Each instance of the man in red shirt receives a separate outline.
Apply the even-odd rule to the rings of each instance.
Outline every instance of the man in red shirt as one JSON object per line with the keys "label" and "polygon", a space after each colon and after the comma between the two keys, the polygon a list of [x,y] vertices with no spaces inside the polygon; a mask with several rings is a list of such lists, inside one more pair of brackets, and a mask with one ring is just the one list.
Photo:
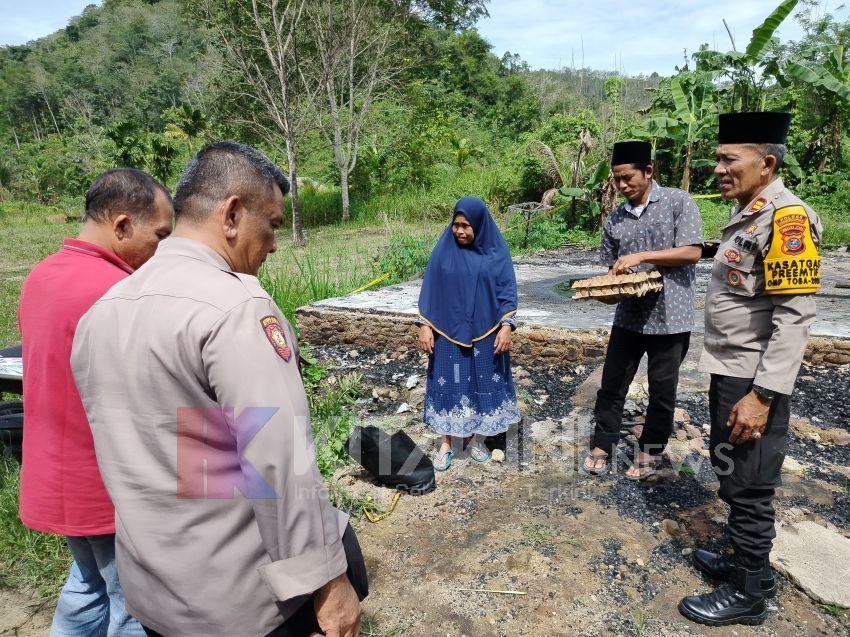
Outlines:
{"label": "man in red shirt", "polygon": [[33,530],[64,535],[73,556],[69,576],[59,597],[50,636],[145,635],[139,623],[126,613],[114,560],[114,509],[99,473],[91,432],[70,368],[70,353],[78,320],[112,285],[126,277],[153,256],[159,241],[171,233],[174,212],[169,192],[151,176],[134,168],[111,169],[97,178],[87,193],[83,226],[77,239],[65,239],[62,249],[37,265],[23,284],[18,314],[23,348],[23,395],[25,418],[19,512],[22,523]]}

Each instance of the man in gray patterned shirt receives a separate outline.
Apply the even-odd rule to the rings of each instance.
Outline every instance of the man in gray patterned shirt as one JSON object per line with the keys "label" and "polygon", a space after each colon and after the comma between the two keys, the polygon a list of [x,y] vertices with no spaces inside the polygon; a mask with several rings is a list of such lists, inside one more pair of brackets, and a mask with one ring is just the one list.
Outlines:
{"label": "man in gray patterned shirt", "polygon": [[698,208],[688,193],[678,189],[659,186],[654,180],[650,144],[641,140],[614,143],[611,164],[615,185],[626,200],[611,213],[604,224],[600,260],[614,274],[657,269],[662,275],[664,290],[638,298],[624,298],[618,302],[607,349],[601,384],[594,410],[596,426],[590,452],[583,462],[585,471],[597,474],[606,472],[617,445],[626,394],[644,354],[648,356],[649,403],[644,426],[640,434],[634,461],[625,476],[640,481],[655,473],[655,458],[664,448],[672,431],[679,368],[688,351],[690,332],[693,326],[695,264],[701,256],[702,224]]}

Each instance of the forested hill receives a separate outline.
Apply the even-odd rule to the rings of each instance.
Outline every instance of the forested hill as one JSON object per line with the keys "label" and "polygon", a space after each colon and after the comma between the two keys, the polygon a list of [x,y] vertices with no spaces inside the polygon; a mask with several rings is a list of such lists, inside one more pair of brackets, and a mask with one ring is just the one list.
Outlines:
{"label": "forested hill", "polygon": [[[517,54],[496,55],[474,27],[489,5],[486,0],[261,0],[255,16],[251,0],[105,0],[102,6],[89,6],[63,30],[24,46],[0,48],[0,194],[0,198],[61,204],[79,199],[98,172],[116,165],[137,166],[173,186],[185,161],[205,142],[228,137],[258,146],[309,187],[288,198],[294,239],[302,242],[301,220],[309,225],[364,215],[376,218],[442,216],[459,196],[477,193],[497,212],[514,203],[536,201],[549,189],[558,188],[562,229],[594,230],[616,199],[606,162],[614,139],[641,138],[653,143],[656,174],[663,183],[706,194],[715,191],[712,170],[718,112],[787,109],[794,117],[784,175],[797,192],[824,210],[843,210],[850,191],[850,46],[850,23],[824,12],[815,0],[778,0],[745,46],[726,51],[702,46],[670,77],[629,77],[592,69],[531,70]],[[804,33],[798,42],[781,42],[774,34],[785,20],[797,20]],[[261,36],[277,23],[298,36],[272,43],[269,52]],[[281,69],[269,60],[286,60]]]}
{"label": "forested hill", "polygon": [[[179,161],[195,137],[211,138],[225,136],[261,143],[254,131],[243,127],[245,117],[218,47],[192,11],[191,3],[174,0],[106,0],[102,6],[90,5],[61,31],[24,45],[0,48],[0,140],[11,151],[0,157],[0,185],[5,191],[46,201],[83,192],[94,173],[116,163],[140,165],[168,181],[175,179]],[[396,45],[405,50],[409,63],[366,124],[373,154],[384,152],[387,127],[403,136],[413,122],[430,122],[430,144],[408,140],[419,147],[394,158],[376,159],[396,166],[396,172],[386,177],[399,183],[421,179],[417,172],[427,169],[428,153],[440,154],[434,143],[450,146],[450,132],[489,153],[493,145],[532,130],[551,114],[585,108],[601,116],[606,98],[605,82],[612,74],[598,71],[531,72],[517,56],[494,57],[488,44],[472,29],[484,2],[430,2]],[[309,175],[320,180],[333,179],[329,152],[309,130],[301,152]],[[630,107],[645,107],[650,103],[645,87],[657,84],[658,78],[622,78]],[[432,130],[438,126],[452,127],[452,131]]]}

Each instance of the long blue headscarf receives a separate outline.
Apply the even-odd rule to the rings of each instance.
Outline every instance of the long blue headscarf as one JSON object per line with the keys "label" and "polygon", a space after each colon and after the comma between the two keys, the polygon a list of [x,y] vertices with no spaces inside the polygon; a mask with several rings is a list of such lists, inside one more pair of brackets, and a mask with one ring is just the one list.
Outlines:
{"label": "long blue headscarf", "polygon": [[[484,202],[480,198],[464,197],[455,205],[451,221],[440,237],[430,257],[425,273],[419,299],[420,318],[440,334],[458,345],[471,347],[475,341],[483,339],[499,327],[502,320],[517,311],[517,290],[513,265],[508,247]],[[451,225],[458,214],[463,214],[473,228],[474,240],[470,246],[461,246],[453,236]]]}

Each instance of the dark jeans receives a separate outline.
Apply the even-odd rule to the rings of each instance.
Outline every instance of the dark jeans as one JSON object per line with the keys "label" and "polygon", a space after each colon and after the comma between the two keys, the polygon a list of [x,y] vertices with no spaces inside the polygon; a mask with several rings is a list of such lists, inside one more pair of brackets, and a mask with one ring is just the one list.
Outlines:
{"label": "dark jeans", "polygon": [[[266,635],[266,637],[307,637],[314,633],[323,634],[319,626],[315,613],[313,602],[313,595],[307,595],[299,609],[281,625]],[[347,575],[361,602],[368,594],[368,578],[365,566],[365,562],[355,532],[349,523],[342,539],[343,545],[348,563]],[[144,628],[147,637],[167,637],[148,628]]]}
{"label": "dark jeans", "polygon": [[768,560],[775,534],[775,516],[773,501],[776,487],[781,483],[781,467],[783,463],[790,417],[790,396],[780,394],[772,401],[765,430],[761,439],[737,445],[728,442],[732,429],[726,426],[732,407],[752,389],[753,380],[712,374],[709,395],[711,427],[710,442],[711,460],[720,481],[718,496],[731,506],[727,529],[738,560],[747,567],[760,567]]}
{"label": "dark jeans", "polygon": [[688,352],[690,332],[664,335],[646,335],[613,325],[608,343],[601,384],[597,396],[594,412],[596,427],[591,447],[604,448],[612,458],[618,442],[625,398],[644,354],[648,356],[649,403],[646,415],[646,421],[639,442],[640,449],[646,453],[659,454],[667,443],[673,428],[675,403],[680,366]]}

